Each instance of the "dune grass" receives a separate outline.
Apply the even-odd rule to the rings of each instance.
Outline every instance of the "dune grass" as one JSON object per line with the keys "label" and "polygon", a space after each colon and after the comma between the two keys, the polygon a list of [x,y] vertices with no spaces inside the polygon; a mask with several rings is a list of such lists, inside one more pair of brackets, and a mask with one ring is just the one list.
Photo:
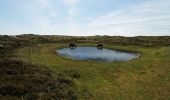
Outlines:
{"label": "dune grass", "polygon": [[[124,62],[101,62],[81,61],[77,61],[68,59],[58,56],[55,52],[56,49],[67,47],[67,44],[48,44],[44,45],[38,45],[21,48],[16,51],[17,59],[23,60],[26,62],[43,65],[48,67],[57,73],[64,73],[71,77],[75,83],[76,89],[76,94],[78,99],[83,100],[169,100],[170,98],[170,47],[151,47],[129,46],[123,46],[105,45],[106,48],[137,52],[141,55],[139,58]],[[82,46],[94,46],[94,44],[79,44]]]}
{"label": "dune grass", "polygon": [[1,60],[0,63],[0,76],[1,74],[0,81],[1,81],[0,86],[0,100],[57,100],[65,99],[68,100],[77,100],[77,98],[75,94],[75,86],[73,81],[69,77],[62,73],[56,73],[51,70],[50,70],[44,66],[37,65],[15,60],[4,60],[6,61]]}

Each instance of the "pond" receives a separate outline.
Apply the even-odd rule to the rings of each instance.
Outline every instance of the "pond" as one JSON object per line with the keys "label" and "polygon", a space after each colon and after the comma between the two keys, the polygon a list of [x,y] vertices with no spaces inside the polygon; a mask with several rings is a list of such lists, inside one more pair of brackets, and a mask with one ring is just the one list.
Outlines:
{"label": "pond", "polygon": [[68,58],[75,60],[91,61],[100,61],[105,62],[120,61],[127,61],[138,57],[140,55],[136,53],[132,53],[120,51],[107,49],[99,49],[95,47],[78,47],[73,49],[69,48],[65,48],[57,50],[56,51],[58,55]]}

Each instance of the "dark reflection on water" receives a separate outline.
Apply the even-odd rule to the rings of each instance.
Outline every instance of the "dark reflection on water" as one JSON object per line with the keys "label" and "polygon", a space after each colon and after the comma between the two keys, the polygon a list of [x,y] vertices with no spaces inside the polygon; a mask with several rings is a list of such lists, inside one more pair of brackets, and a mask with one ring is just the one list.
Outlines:
{"label": "dark reflection on water", "polygon": [[88,60],[95,61],[104,61],[108,62],[115,61],[125,61],[130,60],[134,58],[137,58],[139,55],[135,53],[131,53],[114,50],[104,49],[98,49],[95,47],[79,47],[74,49],[66,48],[58,50],[55,51],[59,54],[57,55],[60,55],[64,57],[70,58],[76,60],[86,60],[90,61]]}

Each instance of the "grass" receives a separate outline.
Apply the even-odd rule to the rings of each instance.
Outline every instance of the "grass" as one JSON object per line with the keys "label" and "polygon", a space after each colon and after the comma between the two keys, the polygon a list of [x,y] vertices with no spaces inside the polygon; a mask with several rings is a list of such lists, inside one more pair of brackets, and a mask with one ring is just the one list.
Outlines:
{"label": "grass", "polygon": [[[55,53],[55,49],[63,48],[68,46],[65,44],[46,44],[42,45],[37,45],[25,47],[17,50],[16,49],[17,59],[22,60],[29,63],[38,64],[45,66],[54,71],[54,73],[64,73],[70,77],[71,77],[75,84],[77,98],[81,100],[115,100],[113,99],[120,100],[169,100],[170,98],[170,58],[170,47],[152,47],[130,46],[123,46],[105,45],[106,48],[137,52],[141,54],[140,58],[134,59],[130,61],[122,62],[103,62],[81,61],[77,61],[64,58],[59,56]],[[80,44],[80,46],[94,46],[94,44]]]}
{"label": "grass", "polygon": [[0,76],[1,74],[0,81],[1,81],[0,86],[0,99],[3,100],[50,100],[48,99],[53,100],[67,99],[75,100],[77,99],[75,93],[76,88],[73,82],[69,77],[64,74],[55,73],[51,70],[45,67],[46,66],[34,65],[29,63],[21,62],[23,61],[10,60],[6,60],[4,61],[0,61],[0,66],[1,64],[0,71]]}

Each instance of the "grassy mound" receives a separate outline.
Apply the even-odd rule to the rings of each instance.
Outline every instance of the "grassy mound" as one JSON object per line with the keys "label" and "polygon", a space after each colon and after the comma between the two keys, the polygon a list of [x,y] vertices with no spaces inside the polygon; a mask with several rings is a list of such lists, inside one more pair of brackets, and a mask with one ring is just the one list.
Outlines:
{"label": "grassy mound", "polygon": [[28,100],[32,100],[43,99],[48,100],[46,99],[59,100],[64,99],[75,100],[77,99],[75,93],[75,87],[73,81],[69,77],[64,74],[56,74],[47,68],[43,66],[29,64],[21,61],[9,60],[1,60],[0,63],[1,67],[0,65],[0,99],[17,99],[22,98]]}

